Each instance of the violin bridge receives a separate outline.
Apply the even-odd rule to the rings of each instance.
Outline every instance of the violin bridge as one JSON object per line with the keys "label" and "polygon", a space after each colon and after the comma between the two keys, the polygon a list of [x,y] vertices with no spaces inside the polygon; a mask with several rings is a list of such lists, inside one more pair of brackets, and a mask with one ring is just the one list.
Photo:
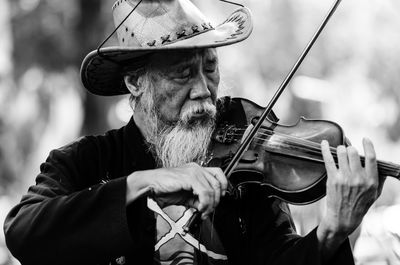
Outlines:
{"label": "violin bridge", "polygon": [[236,137],[238,134],[238,130],[235,125],[229,125],[227,124],[222,127],[218,128],[217,129],[213,135],[212,138],[216,141],[223,144],[232,144],[232,143],[237,141]]}

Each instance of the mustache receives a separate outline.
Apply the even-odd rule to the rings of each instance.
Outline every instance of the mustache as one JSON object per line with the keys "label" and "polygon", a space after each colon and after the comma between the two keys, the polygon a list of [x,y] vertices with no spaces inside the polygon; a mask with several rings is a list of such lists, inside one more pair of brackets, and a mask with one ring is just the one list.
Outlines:
{"label": "mustache", "polygon": [[192,105],[181,113],[180,121],[185,124],[191,123],[194,122],[199,119],[202,120],[214,120],[216,116],[217,111],[216,106],[208,101]]}

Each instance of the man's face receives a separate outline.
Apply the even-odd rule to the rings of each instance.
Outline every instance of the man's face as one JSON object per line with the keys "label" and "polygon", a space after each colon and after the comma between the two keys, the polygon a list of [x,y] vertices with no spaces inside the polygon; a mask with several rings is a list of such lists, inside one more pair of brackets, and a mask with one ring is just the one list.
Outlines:
{"label": "man's face", "polygon": [[201,119],[205,117],[207,113],[203,110],[203,105],[207,103],[215,105],[217,96],[217,92],[220,79],[217,54],[215,49],[202,49],[204,50],[177,51],[155,54],[151,57],[151,61],[153,73],[152,78],[152,82],[154,89],[153,94],[154,104],[159,117],[165,124],[169,124],[177,122],[186,111],[196,109],[195,113],[191,113],[191,119]]}
{"label": "man's face", "polygon": [[176,167],[191,162],[201,163],[205,161],[211,137],[215,125],[216,105],[216,98],[219,81],[218,63],[215,49],[207,49],[205,50],[172,52],[153,55],[150,60],[150,66],[147,73],[142,76],[140,83],[144,91],[136,105],[135,110],[136,116],[152,151],[158,159],[159,165],[165,167]]}

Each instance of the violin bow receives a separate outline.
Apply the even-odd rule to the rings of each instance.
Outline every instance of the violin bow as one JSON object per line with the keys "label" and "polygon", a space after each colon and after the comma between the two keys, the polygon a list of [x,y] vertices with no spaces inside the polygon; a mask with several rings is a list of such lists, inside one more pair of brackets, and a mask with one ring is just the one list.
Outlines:
{"label": "violin bow", "polygon": [[[237,165],[240,159],[249,146],[251,142],[255,136],[257,132],[271,111],[277,101],[293,77],[318,38],[328,22],[335,12],[341,1],[342,0],[335,0],[335,2],[307,45],[283,81],[271,99],[263,112],[257,122],[243,139],[241,144],[230,162],[223,172],[228,179],[234,169]],[[228,192],[237,197],[237,191],[229,181]]]}

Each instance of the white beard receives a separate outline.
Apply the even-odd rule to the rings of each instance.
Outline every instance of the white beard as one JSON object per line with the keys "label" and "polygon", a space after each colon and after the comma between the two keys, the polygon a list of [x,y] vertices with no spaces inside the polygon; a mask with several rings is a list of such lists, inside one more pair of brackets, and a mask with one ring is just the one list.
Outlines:
{"label": "white beard", "polygon": [[214,127],[213,124],[206,125],[200,124],[196,124],[189,128],[187,126],[183,126],[178,123],[176,126],[168,126],[160,133],[155,144],[155,149],[157,156],[163,167],[176,167],[190,162],[194,162],[200,164],[206,160],[208,148]]}
{"label": "white beard", "polygon": [[[147,131],[146,139],[150,146],[150,149],[157,158],[158,166],[167,168],[180,166],[192,162],[200,164],[206,160],[209,145],[215,124],[216,108],[213,104],[206,102],[200,103],[183,112],[178,122],[171,125],[163,123],[154,105],[153,94],[151,91],[153,88],[148,86],[139,101],[139,106],[145,114],[146,117],[145,124]],[[194,114],[200,112],[205,114],[200,118],[195,118]]]}

